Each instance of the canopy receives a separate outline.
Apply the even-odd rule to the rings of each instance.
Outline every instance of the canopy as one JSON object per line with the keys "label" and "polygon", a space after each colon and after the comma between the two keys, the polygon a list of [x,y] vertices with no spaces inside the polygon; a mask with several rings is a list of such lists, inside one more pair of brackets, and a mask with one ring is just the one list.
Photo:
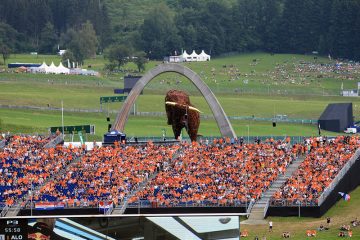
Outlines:
{"label": "canopy", "polygon": [[198,60],[201,61],[210,61],[210,55],[206,54],[203,49],[202,51],[199,55],[199,56]]}
{"label": "canopy", "polygon": [[57,73],[68,74],[70,73],[70,70],[67,68],[63,66],[62,62],[60,62],[59,66],[57,68]]}

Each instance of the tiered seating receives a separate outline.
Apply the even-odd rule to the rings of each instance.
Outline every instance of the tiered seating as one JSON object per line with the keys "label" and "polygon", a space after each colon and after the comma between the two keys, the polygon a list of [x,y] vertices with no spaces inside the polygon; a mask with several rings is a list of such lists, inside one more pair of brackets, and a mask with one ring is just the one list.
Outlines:
{"label": "tiered seating", "polygon": [[244,145],[230,144],[221,141],[211,145],[203,145],[195,144],[182,146],[182,154],[151,181],[146,188],[137,194],[130,202],[136,202],[138,199],[152,202],[156,202],[157,206],[199,206],[237,206],[243,204],[249,203],[251,199],[259,199],[261,195],[277,177],[280,174],[284,173],[286,168],[296,156],[299,146],[297,145],[292,149],[286,149],[282,142],[255,144],[248,144]]}
{"label": "tiered seating", "polygon": [[66,174],[57,177],[52,181],[48,182],[40,191],[39,201],[61,201],[65,202],[70,206],[78,206],[82,205],[89,206],[96,206],[99,201],[104,200],[111,200],[116,204],[123,200],[123,198],[158,169],[161,163],[170,160],[173,153],[177,150],[178,146],[172,146],[170,147],[149,144],[145,146],[128,146],[96,148],[82,156],[81,161],[69,168]]}
{"label": "tiered seating", "polygon": [[306,145],[308,145],[311,150],[306,157],[306,158],[299,168],[285,183],[281,188],[281,190],[275,193],[272,199],[272,205],[291,205],[298,204],[300,200],[302,204],[311,205],[317,205],[317,200],[324,190],[332,181],[338,173],[359,147],[360,141],[358,137],[348,137],[340,136],[331,140],[322,140],[318,138],[314,138],[308,139]]}
{"label": "tiered seating", "polygon": [[11,205],[26,194],[30,190],[44,183],[44,181],[60,170],[72,160],[75,153],[80,154],[68,149],[42,149],[42,147],[49,139],[39,136],[13,136],[11,141],[0,154],[0,173],[1,177],[0,182],[0,201],[8,205]]}

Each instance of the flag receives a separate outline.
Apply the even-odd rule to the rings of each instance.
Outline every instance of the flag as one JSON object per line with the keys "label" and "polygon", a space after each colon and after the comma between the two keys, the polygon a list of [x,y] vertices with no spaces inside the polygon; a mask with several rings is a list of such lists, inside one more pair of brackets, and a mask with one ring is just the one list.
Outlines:
{"label": "flag", "polygon": [[113,202],[111,201],[100,201],[99,204],[99,211],[103,213],[106,213],[110,211],[111,212],[113,208]]}
{"label": "flag", "polygon": [[338,192],[345,201],[350,201],[350,195],[342,192]]}

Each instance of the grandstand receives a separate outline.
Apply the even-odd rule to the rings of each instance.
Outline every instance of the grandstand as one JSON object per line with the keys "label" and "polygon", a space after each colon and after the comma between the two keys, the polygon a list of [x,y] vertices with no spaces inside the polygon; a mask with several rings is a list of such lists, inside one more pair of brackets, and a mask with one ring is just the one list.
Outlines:
{"label": "grandstand", "polygon": [[[3,147],[0,153],[1,193],[0,198],[2,211],[1,216],[56,214],[61,215],[98,214],[161,213],[211,213],[218,212],[247,213],[255,216],[254,209],[263,208],[261,217],[279,215],[285,216],[297,215],[300,208],[303,216],[322,216],[340,197],[337,191],[348,192],[358,186],[360,179],[357,174],[360,138],[356,136],[341,136],[334,138],[307,138],[302,142],[292,143],[289,138],[282,140],[267,139],[261,142],[245,143],[227,138],[215,139],[211,142],[188,143],[180,142],[168,145],[149,143],[138,145],[116,144],[112,146],[96,147],[91,150],[70,146],[66,148],[60,143],[54,148],[46,144],[55,140],[56,136],[5,136],[2,140]],[[295,166],[293,173],[289,175],[289,170]],[[278,179],[285,179],[281,185]],[[271,199],[268,192],[273,192]]]}

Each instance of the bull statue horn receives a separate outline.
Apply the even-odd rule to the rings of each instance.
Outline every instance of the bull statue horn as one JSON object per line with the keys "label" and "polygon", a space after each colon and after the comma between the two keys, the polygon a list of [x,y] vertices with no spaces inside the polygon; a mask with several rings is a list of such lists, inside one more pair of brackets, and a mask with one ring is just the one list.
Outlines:
{"label": "bull statue horn", "polygon": [[[186,105],[179,104],[175,102],[166,101],[165,104],[168,105],[174,106],[178,105],[186,107]],[[202,113],[201,111],[194,107],[190,106],[188,106],[189,110],[198,111],[196,112]]]}
{"label": "bull statue horn", "polygon": [[166,101],[165,104],[168,105],[173,105],[171,106],[179,105],[175,102],[172,102]]}
{"label": "bull statue horn", "polygon": [[190,106],[189,105],[189,110],[193,110],[198,112],[201,113],[203,113],[201,111],[194,107]]}

